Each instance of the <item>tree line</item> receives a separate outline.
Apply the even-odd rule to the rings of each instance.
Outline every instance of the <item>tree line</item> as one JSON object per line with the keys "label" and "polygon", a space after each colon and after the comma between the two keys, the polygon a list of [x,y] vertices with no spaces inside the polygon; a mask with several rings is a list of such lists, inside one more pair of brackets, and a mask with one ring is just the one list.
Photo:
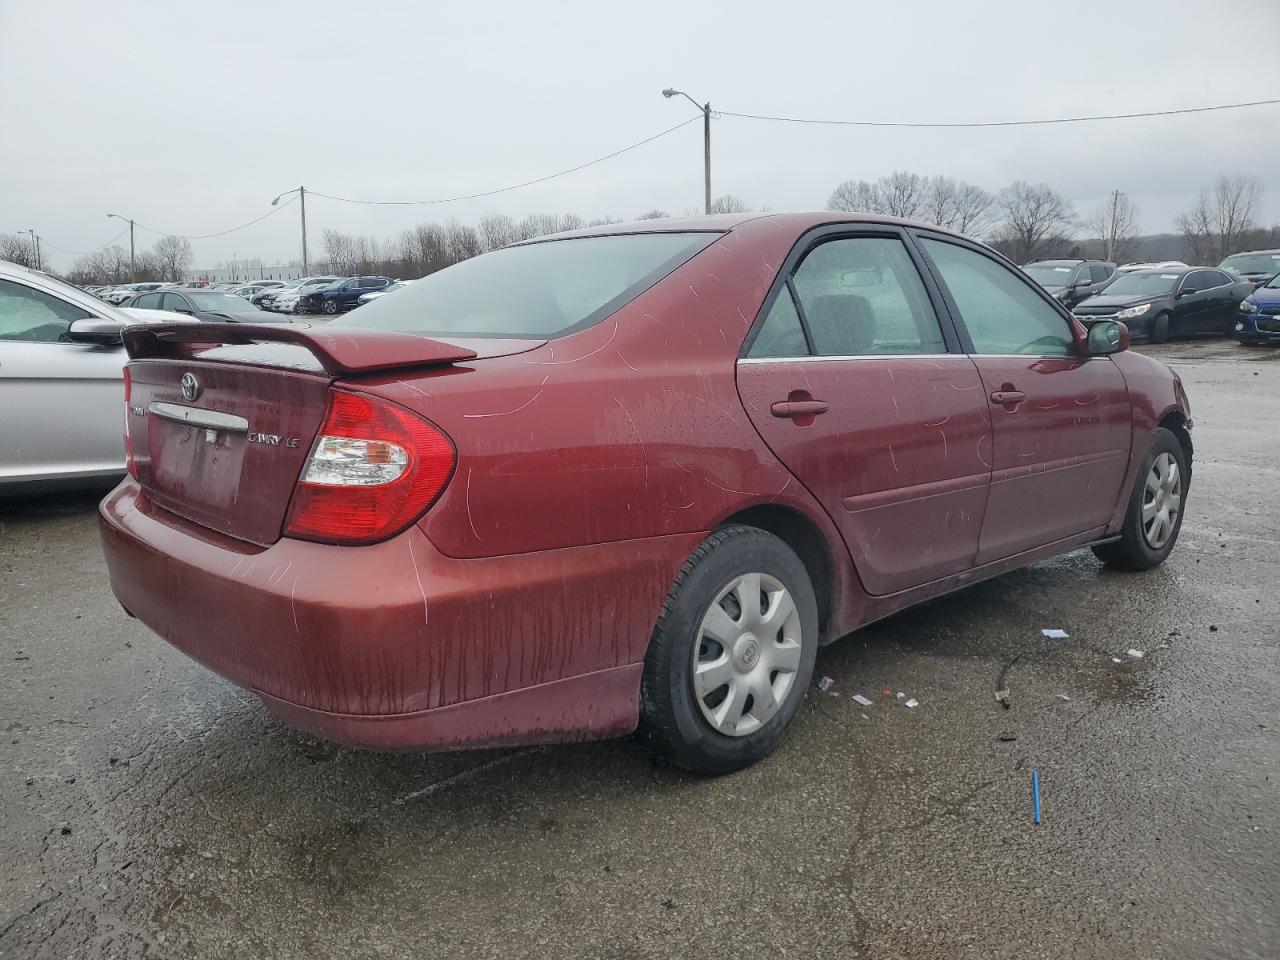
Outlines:
{"label": "tree line", "polygon": [[[908,171],[896,171],[875,181],[846,180],[832,191],[827,206],[829,210],[883,214],[928,222],[986,241],[1019,264],[1038,259],[1089,256],[1123,263],[1137,258],[1141,249],[1138,209],[1126,192],[1115,190],[1095,209],[1079,217],[1072,202],[1045,183],[1015,182],[992,194],[978,186],[943,176],[924,176]],[[1218,177],[1212,187],[1202,190],[1193,206],[1175,220],[1182,242],[1182,259],[1191,264],[1216,264],[1231,253],[1280,241],[1280,228],[1262,229],[1256,221],[1264,189],[1257,177],[1236,174]],[[1082,229],[1088,236],[1083,240],[1074,238]]]}

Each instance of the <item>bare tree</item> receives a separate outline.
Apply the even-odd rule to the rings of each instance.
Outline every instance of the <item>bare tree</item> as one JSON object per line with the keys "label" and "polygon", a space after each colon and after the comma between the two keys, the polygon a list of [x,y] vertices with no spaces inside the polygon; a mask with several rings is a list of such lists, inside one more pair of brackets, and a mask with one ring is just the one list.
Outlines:
{"label": "bare tree", "polygon": [[834,211],[876,213],[880,211],[880,201],[875,185],[865,180],[847,180],[838,185],[833,191],[828,200],[827,209]]}
{"label": "bare tree", "polygon": [[740,213],[751,212],[752,208],[738,196],[731,194],[725,194],[713,199],[708,213],[715,214]]}
{"label": "bare tree", "polygon": [[473,227],[462,224],[455,220],[450,220],[444,226],[444,232],[447,254],[451,263],[456,263],[478,255],[484,251],[479,235]]}
{"label": "bare tree", "polygon": [[327,229],[322,232],[321,241],[330,272],[349,274],[354,271],[355,251],[355,244],[351,236],[332,229]]}
{"label": "bare tree", "polygon": [[923,189],[923,200],[917,216],[927,221],[969,236],[977,237],[986,232],[991,224],[990,212],[994,201],[989,193],[978,186],[943,176],[936,176],[925,179]]}
{"label": "bare tree", "polygon": [[919,175],[906,171],[896,171],[878,181],[877,186],[881,207],[880,212],[888,215],[910,219],[917,217],[925,201],[925,181]]}
{"label": "bare tree", "polygon": [[1034,185],[1023,181],[1017,181],[997,194],[996,204],[1003,219],[996,233],[1014,262],[1023,263],[1047,255],[1067,243],[1066,232],[1074,219],[1074,209],[1070,202],[1045,184]]}
{"label": "bare tree", "polygon": [[27,267],[39,268],[36,256],[36,248],[30,237],[19,234],[0,234],[0,259],[9,261]]}
{"label": "bare tree", "polygon": [[1085,229],[1102,240],[1103,259],[1118,263],[1125,263],[1136,254],[1137,222],[1137,209],[1125,192],[1113,190],[1106,201],[1093,212],[1084,222]]}
{"label": "bare tree", "polygon": [[1241,249],[1243,237],[1256,228],[1253,217],[1263,195],[1263,184],[1255,177],[1243,174],[1218,177],[1212,190],[1202,191],[1193,207],[1177,218],[1176,224],[1183,236],[1192,263],[1217,263],[1228,255]]}
{"label": "bare tree", "polygon": [[635,220],[643,220],[666,219],[671,216],[667,212],[657,208],[655,208],[637,216]]}
{"label": "bare tree", "polygon": [[166,236],[157,241],[152,251],[152,256],[156,261],[162,279],[173,281],[181,280],[186,270],[190,267],[193,257],[193,250],[190,241],[176,236]]}
{"label": "bare tree", "polygon": [[516,231],[515,224],[510,216],[503,214],[486,214],[480,218],[478,231],[482,247],[486,252],[502,248],[514,242],[516,238]]}

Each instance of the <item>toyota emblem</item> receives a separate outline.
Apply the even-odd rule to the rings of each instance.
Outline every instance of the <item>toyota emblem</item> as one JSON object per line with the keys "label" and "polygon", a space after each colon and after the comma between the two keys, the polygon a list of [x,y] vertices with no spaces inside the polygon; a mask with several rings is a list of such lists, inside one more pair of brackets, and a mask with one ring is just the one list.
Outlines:
{"label": "toyota emblem", "polygon": [[200,394],[201,388],[199,382],[193,373],[188,372],[183,374],[180,382],[182,393],[185,399],[189,401],[195,401]]}

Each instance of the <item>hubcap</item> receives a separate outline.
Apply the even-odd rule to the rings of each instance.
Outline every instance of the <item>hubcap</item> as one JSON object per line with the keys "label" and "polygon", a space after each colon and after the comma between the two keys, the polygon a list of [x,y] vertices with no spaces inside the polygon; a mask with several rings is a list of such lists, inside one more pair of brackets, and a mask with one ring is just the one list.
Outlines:
{"label": "hubcap", "polygon": [[1177,463],[1173,456],[1166,452],[1157,456],[1146,478],[1143,495],[1142,518],[1144,538],[1152,549],[1160,549],[1167,543],[1175,528],[1181,505],[1182,489],[1181,478]]}
{"label": "hubcap", "polygon": [[718,732],[728,736],[744,736],[759,729],[772,718],[793,688],[801,654],[801,624],[795,602],[783,584],[767,574],[749,573],[737,577],[724,586],[703,616],[693,651],[692,681],[695,698],[706,721]]}

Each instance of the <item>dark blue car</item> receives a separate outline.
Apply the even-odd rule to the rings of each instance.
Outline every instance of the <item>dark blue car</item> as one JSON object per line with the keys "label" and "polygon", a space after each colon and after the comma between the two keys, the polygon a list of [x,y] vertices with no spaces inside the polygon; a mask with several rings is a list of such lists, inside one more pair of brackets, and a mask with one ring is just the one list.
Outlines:
{"label": "dark blue car", "polygon": [[297,304],[297,313],[334,315],[353,308],[358,305],[359,296],[384,288],[393,282],[391,278],[363,276],[337,280],[300,298]]}
{"label": "dark blue car", "polygon": [[1253,293],[1239,304],[1240,315],[1235,325],[1234,335],[1237,340],[1246,344],[1280,344],[1280,273],[1256,288]]}

